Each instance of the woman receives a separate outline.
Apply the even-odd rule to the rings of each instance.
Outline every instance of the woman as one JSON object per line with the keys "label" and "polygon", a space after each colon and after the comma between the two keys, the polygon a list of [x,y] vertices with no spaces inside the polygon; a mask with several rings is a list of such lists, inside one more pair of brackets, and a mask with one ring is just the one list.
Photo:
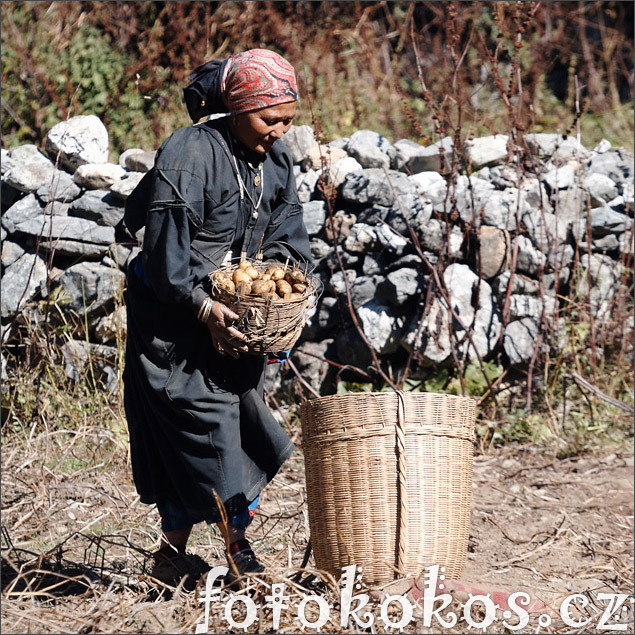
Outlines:
{"label": "woman", "polygon": [[198,68],[184,94],[193,121],[211,113],[226,112],[230,115],[178,130],[159,148],[154,167],[127,201],[125,223],[135,231],[145,222],[143,250],[129,270],[127,298],[128,334],[124,380],[124,403],[129,427],[133,478],[142,502],[156,504],[162,519],[162,544],[155,556],[154,577],[173,583],[185,574],[196,577],[210,567],[184,551],[193,525],[198,522],[219,523],[226,517],[229,525],[224,527],[230,570],[239,574],[263,570],[244,536],[261,491],[293,450],[293,445],[262,401],[265,358],[245,355],[244,336],[231,325],[238,316],[220,302],[211,302],[206,286],[208,273],[241,254],[253,259],[260,248],[266,260],[310,261],[310,248],[297,193],[290,155],[279,140],[290,127],[296,112],[297,89],[293,66],[274,52],[257,48]]}

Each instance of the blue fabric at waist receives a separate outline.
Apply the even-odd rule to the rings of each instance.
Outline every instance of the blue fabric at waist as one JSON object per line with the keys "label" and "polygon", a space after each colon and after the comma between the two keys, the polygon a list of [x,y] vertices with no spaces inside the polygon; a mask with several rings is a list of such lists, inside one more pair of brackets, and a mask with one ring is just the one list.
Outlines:
{"label": "blue fabric at waist", "polygon": [[146,275],[141,254],[138,254],[134,259],[132,264],[134,273],[136,274],[138,278],[142,280],[145,285],[150,288],[150,284],[148,279]]}

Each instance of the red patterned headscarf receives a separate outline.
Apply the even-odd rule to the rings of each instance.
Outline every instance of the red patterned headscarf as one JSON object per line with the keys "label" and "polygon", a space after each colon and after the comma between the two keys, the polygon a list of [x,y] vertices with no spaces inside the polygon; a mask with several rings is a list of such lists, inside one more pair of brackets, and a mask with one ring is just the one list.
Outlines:
{"label": "red patterned headscarf", "polygon": [[223,101],[228,109],[233,114],[238,114],[297,100],[297,87],[294,69],[290,63],[275,52],[264,49],[253,49],[230,57],[224,69],[221,86],[221,93]]}

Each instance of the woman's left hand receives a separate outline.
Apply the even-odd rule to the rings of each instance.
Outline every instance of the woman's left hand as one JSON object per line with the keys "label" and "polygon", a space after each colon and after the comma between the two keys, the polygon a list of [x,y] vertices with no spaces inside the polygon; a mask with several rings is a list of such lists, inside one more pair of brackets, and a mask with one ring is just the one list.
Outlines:
{"label": "woman's left hand", "polygon": [[227,354],[235,358],[239,358],[239,353],[247,351],[246,341],[245,336],[231,325],[232,321],[236,320],[240,317],[221,302],[215,301],[212,307],[210,315],[207,321],[207,325],[212,337],[214,347],[219,353],[223,355]]}

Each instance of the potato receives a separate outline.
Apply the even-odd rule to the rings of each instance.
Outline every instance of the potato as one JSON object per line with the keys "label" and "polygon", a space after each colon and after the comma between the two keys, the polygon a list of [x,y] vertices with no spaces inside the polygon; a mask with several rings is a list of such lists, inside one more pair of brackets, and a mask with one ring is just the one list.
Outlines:
{"label": "potato", "polygon": [[264,297],[266,297],[271,291],[269,283],[271,281],[259,280],[254,280],[252,284],[251,293]]}
{"label": "potato", "polygon": [[276,282],[276,289],[279,296],[284,297],[290,295],[292,292],[292,288],[290,284],[285,280],[280,280]]}
{"label": "potato", "polygon": [[230,279],[225,279],[218,282],[218,285],[221,289],[230,293],[234,293],[235,291],[235,286],[234,282]]}
{"label": "potato", "polygon": [[293,301],[302,299],[303,295],[302,293],[292,293],[286,298],[285,299],[289,301]]}
{"label": "potato", "polygon": [[270,275],[271,279],[275,281],[282,280],[285,276],[285,271],[282,266],[278,265],[270,265],[268,268],[266,273]]}
{"label": "potato", "polygon": [[260,273],[256,268],[252,266],[253,267],[246,268],[245,271],[250,277],[252,280],[256,280],[260,278]]}
{"label": "potato", "polygon": [[304,273],[298,269],[294,269],[287,272],[285,278],[291,285],[298,283],[304,283],[306,279]]}
{"label": "potato", "polygon": [[252,286],[251,279],[247,281],[243,281],[239,282],[236,286],[236,292],[240,295],[249,295],[252,290]]}
{"label": "potato", "polygon": [[247,260],[243,260],[239,263],[238,268],[239,269],[247,269],[252,267],[253,266],[251,262]]}
{"label": "potato", "polygon": [[232,278],[234,283],[237,285],[241,282],[248,282],[251,284],[252,279],[247,272],[243,269],[236,269],[233,274]]}
{"label": "potato", "polygon": [[269,288],[270,293],[276,293],[276,282],[272,280],[268,280]]}
{"label": "potato", "polygon": [[304,283],[296,283],[292,285],[292,291],[297,294],[303,294],[305,293],[307,289],[307,285]]}
{"label": "potato", "polygon": [[219,284],[224,281],[226,280],[230,280],[231,278],[229,272],[221,270],[214,272],[212,279],[215,282]]}

